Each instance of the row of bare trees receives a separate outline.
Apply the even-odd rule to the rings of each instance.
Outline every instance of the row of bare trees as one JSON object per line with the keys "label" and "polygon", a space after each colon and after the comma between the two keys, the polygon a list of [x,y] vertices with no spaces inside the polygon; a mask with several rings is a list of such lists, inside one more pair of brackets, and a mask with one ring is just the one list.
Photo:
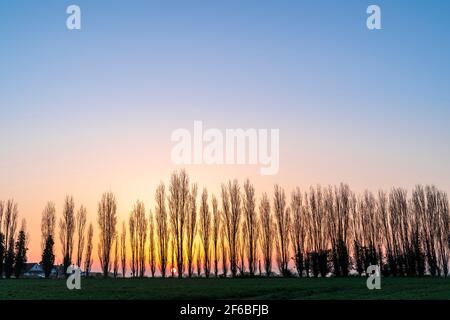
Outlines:
{"label": "row of bare trees", "polygon": [[[97,212],[98,241],[97,246],[98,260],[104,277],[129,274],[133,277],[156,276],[232,276],[277,275],[288,276],[347,276],[351,273],[363,275],[369,265],[380,265],[384,275],[401,276],[447,276],[450,250],[450,220],[447,195],[433,186],[416,186],[409,197],[406,190],[394,187],[389,193],[380,190],[376,195],[368,191],[360,195],[354,194],[346,184],[333,187],[312,187],[303,193],[298,187],[287,197],[284,189],[276,184],[272,196],[265,193],[258,199],[253,185],[247,179],[242,186],[235,180],[222,185],[220,199],[203,189],[199,195],[197,184],[191,183],[185,170],[172,173],[168,187],[161,182],[156,189],[154,210],[147,211],[143,202],[137,200],[130,213],[128,222],[122,221],[120,231],[117,225],[117,200],[112,192],[105,193],[99,202]],[[58,225],[62,260],[65,269],[72,263],[80,265],[89,276],[93,264],[94,228],[92,223],[87,226],[87,211],[82,205],[76,210],[73,198],[67,195]],[[10,201],[0,204],[0,233],[1,275],[6,264],[7,252],[15,245],[17,222],[17,204]],[[42,240],[42,264],[46,277],[50,276],[55,260],[54,247],[56,216],[55,204],[49,202],[43,210],[41,226]]]}

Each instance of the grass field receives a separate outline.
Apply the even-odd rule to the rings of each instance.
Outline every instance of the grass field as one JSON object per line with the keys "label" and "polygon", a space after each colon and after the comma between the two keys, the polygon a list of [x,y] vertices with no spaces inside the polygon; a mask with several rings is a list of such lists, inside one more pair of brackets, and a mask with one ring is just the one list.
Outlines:
{"label": "grass field", "polygon": [[81,290],[67,290],[65,280],[25,279],[0,279],[0,300],[23,299],[138,299],[272,299],[450,299],[450,279],[434,278],[382,278],[381,290],[368,290],[364,278],[331,278],[319,279],[275,278],[265,279],[261,278],[245,279],[170,279],[82,279]]}

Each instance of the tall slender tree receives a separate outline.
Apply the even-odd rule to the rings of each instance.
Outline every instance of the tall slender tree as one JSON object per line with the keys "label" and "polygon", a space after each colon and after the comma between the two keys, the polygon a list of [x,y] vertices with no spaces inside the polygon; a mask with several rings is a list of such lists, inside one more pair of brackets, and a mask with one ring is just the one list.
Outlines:
{"label": "tall slender tree", "polygon": [[123,221],[122,224],[122,231],[120,237],[120,251],[121,263],[122,277],[126,277],[127,262],[126,243],[126,228],[125,221]]}
{"label": "tall slender tree", "polygon": [[208,203],[208,194],[206,188],[204,188],[201,196],[200,217],[200,232],[201,244],[203,256],[203,268],[205,275],[205,277],[209,278],[211,268],[210,257],[211,235],[211,216]]}
{"label": "tall slender tree", "polygon": [[157,234],[159,251],[160,267],[161,276],[164,278],[166,275],[166,270],[169,251],[169,230],[168,226],[166,205],[165,196],[165,187],[163,183],[160,183],[156,190],[155,197],[156,207],[155,209]]}
{"label": "tall slender tree", "polygon": [[54,246],[54,232],[56,220],[56,211],[55,206],[52,202],[48,202],[42,213],[41,224],[41,245],[43,250],[41,263],[44,272],[45,278],[49,278],[51,274],[54,265],[55,257],[53,248]]}
{"label": "tall slender tree", "polygon": [[156,262],[156,247],[155,234],[155,230],[154,217],[151,210],[150,209],[149,220],[149,263],[151,275],[153,277],[155,277],[157,260]]}
{"label": "tall slender tree", "polygon": [[277,247],[277,258],[278,264],[280,271],[284,276],[289,274],[288,262],[289,264],[289,240],[290,218],[290,209],[286,207],[286,199],[284,190],[279,186],[275,184],[274,191],[274,201],[273,205],[275,217],[277,236],[276,249]]}
{"label": "tall slender tree", "polygon": [[214,262],[214,273],[215,277],[218,277],[218,269],[219,261],[220,241],[219,243],[220,237],[220,227],[221,215],[218,207],[218,203],[217,199],[213,194],[212,199],[212,211],[213,215],[212,238],[212,244],[214,259],[213,264]]}
{"label": "tall slender tree", "polygon": [[238,252],[239,230],[241,215],[241,199],[240,188],[236,179],[233,182],[229,181],[227,186],[222,185],[222,211],[225,229],[225,234],[228,246],[229,252],[230,267],[232,276],[235,277],[237,274]]}
{"label": "tall slender tree", "polygon": [[108,192],[103,194],[102,198],[98,206],[98,217],[97,219],[99,227],[99,235],[98,254],[104,278],[107,278],[110,270],[111,252],[112,247],[114,239],[116,235],[117,213],[117,204],[115,196],[112,192]]}
{"label": "tall slender tree", "polygon": [[90,223],[88,228],[87,235],[87,241],[86,252],[84,261],[85,271],[86,277],[90,277],[89,276],[93,262],[92,258],[93,246],[93,239],[94,231],[92,223]]}
{"label": "tall slender tree", "polygon": [[[17,204],[14,200],[10,199],[6,202],[4,211],[3,228],[3,232],[5,240],[5,251],[7,255],[10,247],[14,247],[14,243],[16,236],[17,223],[18,215],[18,209]],[[5,256],[5,265],[7,262]],[[14,250],[11,251],[14,253]],[[9,259],[8,262],[9,264]]]}
{"label": "tall slender tree", "polygon": [[146,256],[145,249],[147,234],[147,221],[145,213],[145,207],[143,202],[137,201],[133,208],[132,212],[130,214],[129,225],[130,233],[131,255],[132,260],[131,265],[132,273],[134,277],[143,277],[145,272],[145,264]]}
{"label": "tall slender tree", "polygon": [[291,199],[291,203],[290,205],[292,217],[291,218],[292,223],[291,234],[292,242],[294,250],[294,260],[297,271],[299,277],[302,277],[305,268],[304,264],[305,258],[305,250],[306,246],[305,244],[307,236],[306,231],[306,211],[303,205],[303,197],[301,192],[298,187],[292,192]]}
{"label": "tall slender tree", "polygon": [[184,170],[182,170],[178,173],[176,172],[172,174],[169,190],[170,194],[169,199],[169,205],[170,221],[172,229],[174,245],[174,253],[176,261],[178,276],[180,279],[183,275],[184,269],[184,246],[186,235],[186,223],[189,199],[189,180],[188,176]]}
{"label": "tall slender tree", "polygon": [[77,244],[77,260],[76,265],[80,267],[81,267],[82,263],[83,254],[85,243],[85,234],[86,224],[87,212],[84,206],[81,206],[77,212],[76,221]]}
{"label": "tall slender tree", "polygon": [[74,205],[74,201],[72,196],[66,196],[64,204],[63,212],[59,222],[61,248],[62,248],[63,263],[64,273],[65,275],[67,269],[72,263],[72,255],[74,242],[75,222]]}
{"label": "tall slender tree", "polygon": [[227,237],[227,228],[223,222],[221,225],[220,231],[221,235],[221,243],[220,241],[221,246],[222,266],[222,275],[223,277],[227,277],[228,273],[228,256]]}
{"label": "tall slender tree", "polygon": [[247,247],[246,252],[248,260],[248,265],[250,277],[254,275],[256,270],[257,256],[257,242],[259,230],[258,225],[258,220],[256,212],[256,205],[255,190],[253,186],[248,179],[247,179],[244,185],[243,208],[245,225],[244,232],[244,236],[246,240]]}
{"label": "tall slender tree", "polygon": [[119,273],[119,238],[117,234],[116,235],[114,241],[114,251],[113,270],[113,277],[116,279]]}
{"label": "tall slender tree", "polygon": [[194,255],[194,243],[197,231],[197,190],[198,188],[196,184],[193,184],[189,196],[188,211],[187,215],[186,230],[187,228],[186,237],[186,251],[187,261],[188,277],[192,277],[193,273]]}
{"label": "tall slender tree", "polygon": [[260,201],[259,211],[260,215],[260,225],[261,231],[260,236],[260,240],[265,273],[269,277],[272,273],[272,256],[273,252],[274,232],[274,225],[273,218],[271,214],[270,206],[270,202],[268,197],[266,193],[264,193]]}

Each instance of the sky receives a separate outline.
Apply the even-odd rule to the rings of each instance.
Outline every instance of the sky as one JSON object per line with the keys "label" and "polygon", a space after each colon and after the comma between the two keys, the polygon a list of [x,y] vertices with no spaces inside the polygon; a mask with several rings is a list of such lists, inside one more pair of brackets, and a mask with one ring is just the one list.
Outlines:
{"label": "sky", "polygon": [[[134,202],[139,199],[153,209],[154,192],[159,181],[167,182],[173,170],[182,168],[171,161],[171,133],[178,128],[193,130],[194,120],[201,120],[207,129],[257,128],[280,130],[280,167],[277,175],[261,176],[256,165],[185,165],[192,181],[216,194],[222,182],[235,177],[242,183],[248,177],[255,184],[257,193],[271,192],[275,183],[281,184],[288,192],[297,185],[306,190],[310,185],[347,183],[357,192],[402,186],[410,190],[417,184],[435,184],[446,192],[450,192],[450,125],[450,25],[448,1],[302,1],[246,0],[208,1],[204,0],[174,1],[49,1],[45,2],[0,0],[0,200],[15,199],[18,203],[20,217],[25,218],[31,238],[29,260],[39,260],[41,213],[47,201],[54,201],[60,216],[65,195],[73,195],[77,209],[82,204],[88,208],[88,220],[95,224],[97,205],[103,192],[112,190],[117,196],[119,220],[127,219]],[[381,7],[381,30],[368,30],[366,7],[375,3]],[[81,30],[68,30],[66,9],[71,3],[81,7]]]}

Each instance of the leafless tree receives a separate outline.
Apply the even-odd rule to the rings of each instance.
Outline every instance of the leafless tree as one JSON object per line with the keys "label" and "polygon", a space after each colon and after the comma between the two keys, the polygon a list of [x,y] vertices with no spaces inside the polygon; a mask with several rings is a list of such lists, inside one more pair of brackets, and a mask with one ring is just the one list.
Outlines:
{"label": "leafless tree", "polygon": [[237,269],[238,247],[239,225],[241,217],[241,198],[240,189],[237,180],[232,181],[234,182],[228,181],[228,187],[222,184],[222,211],[225,230],[225,234],[228,245],[229,252],[231,273],[234,278],[237,274]]}
{"label": "leafless tree", "polygon": [[[447,195],[433,186],[429,186],[423,187],[419,185],[413,190],[412,201],[412,205],[414,209],[416,220],[412,223],[415,227],[413,232],[418,232],[418,227],[420,224],[420,234],[423,245],[418,249],[423,248],[423,255],[427,265],[429,273],[433,276],[442,274],[448,276],[448,255],[449,235],[449,225],[448,204]],[[421,252],[416,251],[408,255],[415,257],[420,256]],[[410,258],[408,266],[412,264]],[[413,234],[414,239],[418,237]]]}
{"label": "leafless tree", "polygon": [[48,202],[42,213],[41,224],[41,246],[43,251],[44,249],[47,241],[50,235],[54,240],[54,232],[56,220],[56,211],[54,203],[50,202]]}
{"label": "leafless tree", "polygon": [[92,223],[90,223],[88,228],[87,235],[87,242],[85,260],[85,270],[86,276],[89,276],[93,262],[92,258],[93,244],[93,236],[94,232]]}
{"label": "leafless tree", "polygon": [[146,256],[145,249],[147,237],[148,222],[145,216],[145,209],[143,204],[142,203],[143,213],[142,218],[137,220],[138,222],[138,228],[139,250],[139,275],[140,277],[144,277],[145,271]]}
{"label": "leafless tree", "polygon": [[5,251],[7,254],[9,247],[13,247],[16,236],[18,213],[17,203],[14,200],[10,199],[6,203],[4,218],[4,223],[3,227],[4,229],[3,233],[5,237]]}
{"label": "leafless tree", "polygon": [[[45,278],[49,278],[54,265],[55,257],[53,248],[54,246],[54,233],[56,218],[56,212],[54,204],[52,202],[48,202],[42,213],[41,222],[41,250],[42,248],[41,263],[42,269],[44,273]],[[0,244],[1,247],[3,244],[3,239],[0,239]],[[3,259],[3,253],[0,253],[0,260]],[[0,261],[0,265],[2,265],[2,261]],[[0,269],[0,276],[2,272]],[[0,235],[1,238],[4,235]]]}
{"label": "leafless tree", "polygon": [[255,190],[253,186],[248,179],[247,179],[244,185],[243,205],[244,219],[245,223],[244,236],[246,240],[247,248],[248,265],[250,277],[255,274],[257,258],[257,242],[259,229],[258,228],[258,222],[256,210],[255,206],[256,201],[255,194]]}
{"label": "leafless tree", "polygon": [[[358,199],[353,193],[351,204],[351,228],[353,243],[353,253],[354,267],[360,276],[365,271],[364,266],[364,240],[363,229],[362,224],[364,223],[360,208],[361,204],[361,199]],[[388,213],[386,212],[386,224],[387,229],[389,223],[390,225]]]}
{"label": "leafless tree", "polygon": [[114,252],[113,271],[113,276],[115,279],[118,275],[119,269],[119,239],[117,233],[114,240]]}
{"label": "leafless tree", "polygon": [[[379,190],[378,195],[377,208],[380,221],[380,232],[384,238],[383,244],[384,248],[386,264],[384,268],[386,273],[396,272],[395,257],[394,249],[393,245],[394,241],[392,232],[391,223],[390,211],[388,209],[388,198],[386,192]],[[355,207],[356,200],[352,200],[351,211],[353,212],[355,211],[354,207]],[[352,226],[355,223],[353,222],[355,214],[352,212]],[[361,274],[362,272],[362,268],[360,265],[358,272]],[[355,199],[354,194],[351,199]]]}
{"label": "leafless tree", "polygon": [[449,250],[450,240],[450,223],[449,210],[448,199],[447,194],[441,191],[437,191],[437,209],[439,218],[437,223],[438,225],[437,231],[438,247],[439,264],[443,274],[446,278],[448,275]]}
{"label": "leafless tree", "polygon": [[211,268],[210,259],[211,234],[211,216],[208,203],[208,194],[206,188],[204,188],[201,196],[200,217],[200,235],[203,253],[203,264],[204,262],[203,268],[205,273],[205,277],[209,277]]}
{"label": "leafless tree", "polygon": [[159,252],[160,266],[161,276],[164,278],[166,275],[166,269],[168,256],[169,242],[169,230],[168,226],[166,205],[165,198],[165,188],[162,182],[158,187],[156,191],[155,197],[156,205],[155,211],[156,219],[156,224]]}
{"label": "leafless tree", "polygon": [[289,208],[286,208],[286,199],[284,190],[279,186],[275,184],[274,191],[274,201],[273,205],[276,225],[277,235],[277,259],[280,271],[283,275],[287,275],[289,272],[288,264],[289,262],[289,241],[290,219],[290,212]]}
{"label": "leafless tree", "polygon": [[[291,216],[292,223],[291,234],[292,242],[294,250],[294,258],[295,264],[299,277],[302,277],[305,268],[304,265],[307,235],[307,230],[306,222],[307,224],[306,210],[303,206],[303,200],[302,193],[298,187],[292,192],[291,201],[291,205],[290,205],[292,217]],[[265,220],[270,220],[270,213],[265,213],[263,207],[262,214],[266,215]],[[270,226],[271,221],[267,222]],[[270,233],[270,230],[266,231]],[[266,254],[270,254],[270,250],[269,252]],[[269,204],[266,205],[270,206]]]}
{"label": "leafless tree", "polygon": [[122,223],[122,231],[120,237],[120,253],[121,263],[122,277],[125,277],[126,275],[127,262],[126,243],[126,225],[124,220]]}
{"label": "leafless tree", "polygon": [[245,263],[247,244],[248,240],[244,234],[244,233],[247,228],[245,220],[240,226],[239,229],[239,234],[237,238],[237,270],[240,276],[244,276],[246,272]]}
{"label": "leafless tree", "polygon": [[84,206],[81,206],[77,213],[76,219],[77,241],[77,266],[81,266],[82,264],[82,260],[85,243],[85,234],[86,224],[87,212]]}
{"label": "leafless tree", "polygon": [[18,211],[17,204],[14,200],[10,199],[6,202],[4,217],[3,233],[5,236],[5,252],[8,252],[9,247],[14,245],[14,241],[16,237],[17,222],[18,216]]}
{"label": "leafless tree", "polygon": [[74,201],[72,196],[66,196],[64,204],[63,214],[59,222],[60,234],[60,238],[62,250],[64,273],[66,273],[68,266],[72,264],[72,255],[74,243],[74,235],[76,226],[74,208]]}
{"label": "leafless tree", "polygon": [[341,184],[338,188],[334,187],[334,192],[330,186],[325,193],[325,208],[327,212],[328,221],[327,221],[329,237],[331,242],[332,254],[332,258],[335,276],[347,276],[349,272],[350,260],[348,238],[349,240],[351,208],[351,193],[348,185]]}
{"label": "leafless tree", "polygon": [[218,277],[218,269],[219,255],[220,245],[219,241],[220,237],[220,220],[221,222],[220,212],[218,208],[218,202],[215,196],[213,194],[212,199],[213,218],[212,235],[212,243],[214,258],[214,273],[215,277]]}
{"label": "leafless tree", "polygon": [[201,275],[202,262],[203,258],[202,252],[201,248],[200,243],[197,243],[196,250],[195,249],[196,257],[196,263],[197,277],[200,277]]}
{"label": "leafless tree", "polygon": [[221,235],[221,243],[220,241],[221,246],[222,264],[222,275],[223,277],[227,277],[228,271],[228,248],[226,244],[227,234],[227,228],[224,223],[223,224],[222,222],[220,231]]}
{"label": "leafless tree", "polygon": [[169,258],[170,256],[169,266],[170,264],[171,277],[174,278],[175,276],[177,263],[176,254],[176,241],[174,236],[172,235],[170,238],[171,247],[170,248],[170,253]]}
{"label": "leafless tree", "polygon": [[156,262],[157,264],[156,257],[156,252],[155,235],[155,231],[154,218],[151,210],[150,209],[149,222],[149,262],[150,270],[152,277],[154,277],[156,272]]}
{"label": "leafless tree", "polygon": [[327,217],[324,204],[322,188],[318,185],[315,189],[311,186],[308,201],[308,219],[309,223],[308,228],[310,247],[309,245],[308,262],[311,265],[313,274],[316,278],[319,274],[324,278],[328,272],[328,248],[327,225],[326,221]]}
{"label": "leafless tree", "polygon": [[260,239],[262,254],[264,262],[264,269],[267,276],[270,276],[272,272],[272,259],[274,236],[274,225],[273,218],[271,214],[270,206],[270,202],[268,197],[265,192],[262,196],[259,207],[261,232],[260,235]]}
{"label": "leafless tree", "polygon": [[98,253],[103,274],[104,278],[108,277],[109,272],[110,268],[110,261],[111,251],[114,239],[116,235],[117,214],[116,212],[117,208],[117,204],[115,196],[112,192],[108,192],[103,194],[102,198],[98,206],[98,223],[100,232],[99,237]]}
{"label": "leafless tree", "polygon": [[145,247],[147,235],[147,220],[145,214],[145,207],[142,201],[137,201],[130,215],[129,223],[130,235],[131,253],[132,257],[131,266],[132,272],[134,277],[143,277],[145,272]]}
{"label": "leafless tree", "polygon": [[180,279],[183,275],[184,267],[184,246],[186,230],[186,223],[189,199],[189,179],[185,171],[183,169],[178,173],[172,173],[169,191],[170,191],[169,202],[169,207],[170,219],[174,241],[175,254],[178,276]]}
{"label": "leafless tree", "polygon": [[197,184],[192,184],[191,191],[189,195],[188,208],[187,218],[186,225],[187,232],[186,233],[186,246],[187,244],[186,251],[187,259],[188,277],[192,277],[193,273],[194,245],[195,238],[197,230],[197,205],[196,201],[197,197]]}
{"label": "leafless tree", "polygon": [[130,214],[128,226],[129,226],[129,234],[131,253],[131,259],[130,263],[131,273],[132,277],[137,277],[138,273],[138,250],[137,229],[137,224],[134,212],[133,210]]}

